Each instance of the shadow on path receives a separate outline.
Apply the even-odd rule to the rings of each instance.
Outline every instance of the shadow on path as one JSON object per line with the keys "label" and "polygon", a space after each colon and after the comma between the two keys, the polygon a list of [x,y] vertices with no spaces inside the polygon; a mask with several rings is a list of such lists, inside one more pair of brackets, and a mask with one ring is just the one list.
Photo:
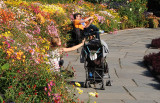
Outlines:
{"label": "shadow on path", "polygon": [[143,61],[138,61],[138,62],[134,64],[137,64],[139,66],[144,68],[145,69],[147,70],[143,72],[142,75],[153,78],[152,82],[153,81],[157,82],[156,83],[152,83],[146,84],[150,86],[151,86],[156,89],[159,90],[160,90],[160,82],[159,78],[156,77],[155,74],[152,73],[144,63]]}
{"label": "shadow on path", "polygon": [[141,67],[146,68],[146,67],[143,61],[138,61],[135,63],[133,63]]}
{"label": "shadow on path", "polygon": [[146,44],[146,46],[145,44],[146,48],[151,48],[151,44]]}
{"label": "shadow on path", "polygon": [[148,83],[150,84],[146,84],[153,87],[154,89],[159,90],[160,90],[160,84],[158,82],[157,84],[153,83]]}

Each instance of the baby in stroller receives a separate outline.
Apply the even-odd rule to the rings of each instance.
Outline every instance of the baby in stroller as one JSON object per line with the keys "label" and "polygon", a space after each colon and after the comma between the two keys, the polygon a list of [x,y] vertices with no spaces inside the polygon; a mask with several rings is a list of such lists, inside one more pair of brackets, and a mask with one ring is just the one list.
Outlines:
{"label": "baby in stroller", "polygon": [[[94,40],[90,40],[86,45],[85,43],[82,49],[80,59],[81,57],[81,63],[84,63],[84,67],[86,72],[86,76],[85,87],[90,87],[90,83],[91,84],[101,83],[101,89],[105,90],[104,86],[104,82],[103,77],[104,79],[104,74],[108,74],[108,78],[110,79],[109,71],[108,66],[106,59],[106,57],[109,52],[108,45],[102,40],[96,39],[92,39]],[[111,85],[111,84],[110,80],[107,80],[106,85]]]}

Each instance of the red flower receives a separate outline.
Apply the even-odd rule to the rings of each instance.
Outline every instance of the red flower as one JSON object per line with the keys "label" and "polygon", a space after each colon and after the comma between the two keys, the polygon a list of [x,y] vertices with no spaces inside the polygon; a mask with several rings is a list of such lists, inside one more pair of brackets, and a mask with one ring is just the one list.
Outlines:
{"label": "red flower", "polygon": [[5,103],[5,101],[2,102]]}
{"label": "red flower", "polygon": [[20,73],[20,70],[17,70],[18,73]]}
{"label": "red flower", "polygon": [[33,88],[34,90],[36,87],[36,83]]}
{"label": "red flower", "polygon": [[95,97],[98,98],[98,94],[96,94]]}
{"label": "red flower", "polygon": [[37,93],[34,94],[37,95]]}
{"label": "red flower", "polygon": [[8,88],[8,89],[13,87],[11,86],[9,87]]}
{"label": "red flower", "polygon": [[19,97],[22,93],[20,92],[18,93]]}
{"label": "red flower", "polygon": [[28,88],[30,88],[30,85],[28,85]]}

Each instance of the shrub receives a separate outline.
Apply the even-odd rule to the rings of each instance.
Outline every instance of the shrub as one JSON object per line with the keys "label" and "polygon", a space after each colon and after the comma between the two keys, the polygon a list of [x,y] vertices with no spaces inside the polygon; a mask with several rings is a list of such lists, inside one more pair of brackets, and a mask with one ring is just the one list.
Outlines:
{"label": "shrub", "polygon": [[160,75],[160,51],[159,53],[155,54],[157,53],[154,53],[144,56],[144,63],[147,65],[153,67],[149,69],[154,73],[158,75]]}
{"label": "shrub", "polygon": [[160,48],[160,38],[156,38],[158,39],[153,39],[151,43],[152,48],[153,47]]}

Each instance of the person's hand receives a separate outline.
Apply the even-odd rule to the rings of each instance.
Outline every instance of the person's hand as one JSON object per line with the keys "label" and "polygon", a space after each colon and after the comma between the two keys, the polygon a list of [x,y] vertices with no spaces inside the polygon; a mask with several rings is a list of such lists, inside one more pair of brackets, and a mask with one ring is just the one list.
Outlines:
{"label": "person's hand", "polygon": [[95,18],[92,16],[89,18],[92,20]]}
{"label": "person's hand", "polygon": [[91,19],[90,22],[91,24],[93,21],[93,19]]}
{"label": "person's hand", "polygon": [[84,38],[82,41],[83,45],[86,39]]}

